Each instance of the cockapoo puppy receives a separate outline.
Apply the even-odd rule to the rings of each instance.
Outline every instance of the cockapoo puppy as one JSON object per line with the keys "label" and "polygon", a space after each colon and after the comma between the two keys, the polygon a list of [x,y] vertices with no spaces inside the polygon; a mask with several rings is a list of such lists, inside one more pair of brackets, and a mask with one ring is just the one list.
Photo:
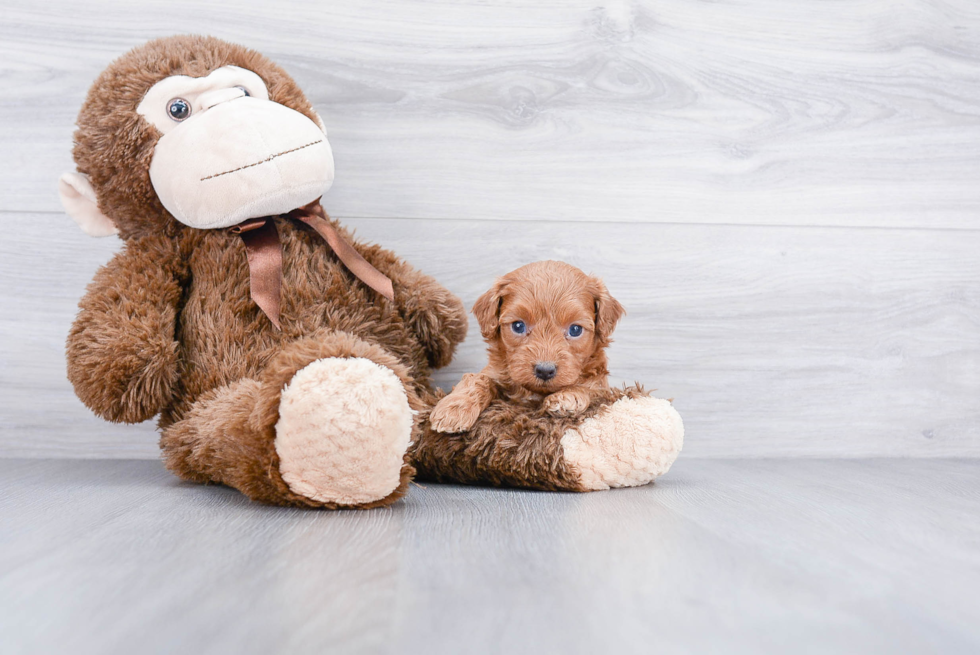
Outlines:
{"label": "cockapoo puppy", "polygon": [[501,397],[528,405],[541,404],[546,411],[557,416],[574,416],[588,409],[594,392],[609,389],[606,350],[616,324],[624,313],[622,305],[610,296],[603,282],[566,263],[544,260],[521,267],[497,279],[492,288],[479,298],[472,308],[488,346],[489,364],[478,374],[466,374],[452,392],[441,400],[431,412],[429,425],[438,432],[454,433],[468,431],[493,399]]}

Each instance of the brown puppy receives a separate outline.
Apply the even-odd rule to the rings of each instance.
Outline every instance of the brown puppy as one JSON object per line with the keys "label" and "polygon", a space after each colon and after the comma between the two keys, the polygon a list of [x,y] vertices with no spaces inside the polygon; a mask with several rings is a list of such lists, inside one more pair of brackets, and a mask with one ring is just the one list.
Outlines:
{"label": "brown puppy", "polygon": [[483,410],[497,397],[528,404],[541,404],[546,411],[557,416],[574,416],[588,409],[595,391],[608,389],[607,359],[604,350],[617,323],[625,311],[620,303],[611,297],[601,280],[563,262],[545,261],[526,265],[500,278],[475,304],[473,310],[488,346],[489,365],[478,374],[466,374],[450,394],[441,400],[431,412],[430,425],[438,432],[462,432],[471,428]]}

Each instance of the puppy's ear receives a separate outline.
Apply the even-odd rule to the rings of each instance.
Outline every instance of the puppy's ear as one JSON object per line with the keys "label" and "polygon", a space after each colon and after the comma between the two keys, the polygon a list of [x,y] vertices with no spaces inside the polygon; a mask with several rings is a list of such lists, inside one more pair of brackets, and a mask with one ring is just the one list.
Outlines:
{"label": "puppy's ear", "polygon": [[478,298],[472,310],[480,326],[482,335],[485,340],[489,340],[495,336],[499,327],[499,315],[504,293],[507,283],[503,278],[498,278],[490,289]]}
{"label": "puppy's ear", "polygon": [[595,332],[598,339],[604,341],[610,337],[620,319],[625,313],[623,306],[609,294],[607,288],[601,279],[593,277],[591,281],[593,286],[592,291],[595,301]]}

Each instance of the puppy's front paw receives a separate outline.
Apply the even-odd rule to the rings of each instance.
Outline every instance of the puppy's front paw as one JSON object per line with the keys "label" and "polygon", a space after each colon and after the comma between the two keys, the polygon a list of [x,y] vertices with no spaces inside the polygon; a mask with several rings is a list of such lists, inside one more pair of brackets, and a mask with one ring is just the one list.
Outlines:
{"label": "puppy's front paw", "polygon": [[450,433],[464,432],[470,429],[475,423],[479,416],[481,409],[479,405],[468,398],[461,396],[455,396],[451,394],[440,400],[430,413],[429,422],[432,429],[437,432]]}
{"label": "puppy's front paw", "polygon": [[545,410],[549,413],[555,416],[564,417],[574,416],[580,414],[588,408],[590,402],[590,398],[587,392],[580,390],[572,390],[566,389],[551,394],[544,399],[543,404]]}

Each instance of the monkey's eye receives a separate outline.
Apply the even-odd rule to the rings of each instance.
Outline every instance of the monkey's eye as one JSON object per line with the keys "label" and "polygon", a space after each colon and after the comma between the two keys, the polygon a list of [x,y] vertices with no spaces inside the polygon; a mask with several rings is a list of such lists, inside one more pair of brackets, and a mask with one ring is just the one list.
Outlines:
{"label": "monkey's eye", "polygon": [[250,97],[251,95],[249,91],[244,86],[238,85],[240,86],[233,87],[239,89],[243,92],[245,97]]}
{"label": "monkey's eye", "polygon": [[179,98],[172,99],[168,106],[168,115],[174,120],[179,122],[184,120],[190,116],[191,112],[191,107],[189,103],[183,99]]}
{"label": "monkey's eye", "polygon": [[578,324],[571,324],[568,329],[568,336],[574,338],[581,336],[583,332],[583,327]]}
{"label": "monkey's eye", "polygon": [[516,321],[511,324],[511,328],[514,333],[521,335],[526,333],[526,326],[524,322],[520,321]]}

